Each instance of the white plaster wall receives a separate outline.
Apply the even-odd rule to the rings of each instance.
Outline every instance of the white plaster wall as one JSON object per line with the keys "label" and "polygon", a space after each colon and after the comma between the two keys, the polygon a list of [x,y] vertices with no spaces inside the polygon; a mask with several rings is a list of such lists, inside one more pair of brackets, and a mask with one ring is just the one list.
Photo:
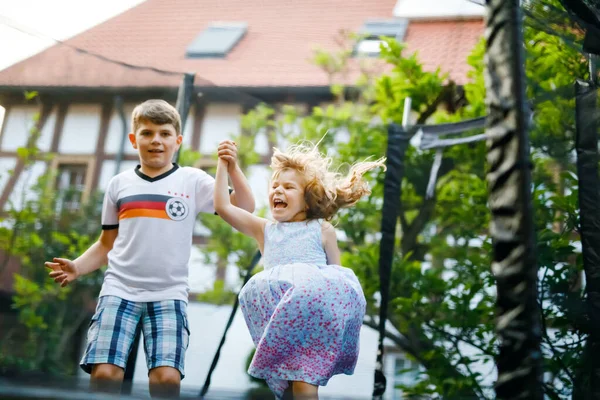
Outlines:
{"label": "white plaster wall", "polygon": [[[281,112],[276,116],[276,120],[281,124],[281,130],[284,135],[297,135],[301,133],[301,128],[300,124],[296,123],[283,123],[282,113]],[[282,103],[277,106],[281,108],[286,107],[295,107],[300,116],[305,115],[310,111],[304,103],[300,103],[284,104]],[[281,135],[277,135],[276,140],[275,147],[283,151],[291,144]]]}
{"label": "white plaster wall", "polygon": [[[18,106],[12,107],[6,119],[6,130],[3,135],[1,148],[5,151],[14,151],[19,147],[25,146],[29,131],[35,125],[34,116],[41,110],[36,106]],[[40,150],[45,152],[50,151],[51,145],[56,123],[57,107],[53,107],[44,124],[40,133],[37,145]]]}
{"label": "white plaster wall", "polygon": [[255,165],[248,168],[248,181],[253,193],[255,199],[256,211],[263,207],[268,207],[268,194],[271,175],[271,169],[266,165]]}
{"label": "white plaster wall", "polygon": [[40,136],[38,140],[38,148],[42,151],[48,152],[50,150],[55,129],[58,107],[53,107],[44,124],[40,133]]}
{"label": "white plaster wall", "polygon": [[6,184],[10,176],[10,171],[14,169],[16,165],[17,161],[17,157],[5,158],[0,158],[0,194],[2,194]]}
{"label": "white plaster wall", "polygon": [[[123,128],[120,116],[116,110],[113,110],[109,123],[107,132],[107,136],[105,140],[105,153],[110,154],[114,154],[118,153],[123,133]],[[128,103],[123,105],[126,121],[126,131],[128,134],[131,130],[131,114],[136,105],[132,103]],[[137,152],[132,146],[126,137],[124,146],[125,154],[137,154]]]}
{"label": "white plaster wall", "polygon": [[453,18],[476,17],[482,17],[484,14],[484,7],[468,0],[398,0],[392,14],[398,18],[421,19]]}
{"label": "white plaster wall", "polygon": [[239,134],[240,130],[241,106],[236,104],[218,103],[212,103],[207,106],[202,126],[200,142],[200,152],[204,155],[210,155],[215,152],[220,142],[225,139],[229,139]]}
{"label": "white plaster wall", "polygon": [[183,133],[183,140],[182,144],[186,146],[187,147],[191,146],[191,141],[193,133],[193,128],[195,117],[194,107],[191,107],[188,114],[186,121],[184,125]]}
{"label": "white plaster wall", "polygon": [[30,130],[35,124],[34,118],[36,114],[40,112],[40,108],[32,105],[30,106],[19,106],[11,107],[4,122],[5,126],[2,136],[2,143],[0,143],[0,149],[4,151],[15,151],[20,147],[25,147]]}
{"label": "white plaster wall", "polygon": [[91,154],[95,153],[100,126],[101,116],[101,105],[77,105],[69,105],[65,119],[59,145],[58,152],[62,154]]}
{"label": "white plaster wall", "polygon": [[255,141],[255,150],[258,154],[262,155],[266,155],[269,154],[270,148],[267,131],[264,129],[257,133]]}
{"label": "white plaster wall", "polygon": [[[107,160],[103,162],[100,173],[97,189],[101,191],[105,191],[109,181],[115,175],[116,161],[114,160]],[[129,169],[133,169],[140,163],[137,161],[122,161],[120,166],[119,173]]]}
{"label": "white plaster wall", "polygon": [[[37,182],[39,177],[46,171],[46,163],[42,161],[39,161],[34,163],[20,174],[14,189],[9,197],[9,203],[11,203],[16,210],[20,209],[24,201],[32,200],[36,199],[35,193],[31,189]],[[5,210],[8,206],[8,203],[5,207]]]}

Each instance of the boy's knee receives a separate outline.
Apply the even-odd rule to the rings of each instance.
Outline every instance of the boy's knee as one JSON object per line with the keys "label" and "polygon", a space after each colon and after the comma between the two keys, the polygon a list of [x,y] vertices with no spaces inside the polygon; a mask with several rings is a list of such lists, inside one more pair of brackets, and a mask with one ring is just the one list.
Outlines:
{"label": "boy's knee", "polygon": [[152,398],[179,398],[179,394],[181,377],[180,373],[176,368],[168,367],[156,367],[150,371],[149,377],[150,385],[150,393]]}
{"label": "boy's knee", "polygon": [[91,375],[92,379],[97,380],[122,381],[124,377],[124,370],[116,365],[110,364],[98,364],[94,366],[93,365]]}
{"label": "boy's knee", "polygon": [[124,370],[116,365],[108,364],[98,364],[92,367],[90,385],[90,389],[93,391],[113,393],[119,393],[124,376]]}
{"label": "boy's knee", "polygon": [[158,367],[152,369],[149,375],[150,383],[153,384],[173,386],[178,386],[181,381],[181,376],[180,372],[176,368],[168,367]]}

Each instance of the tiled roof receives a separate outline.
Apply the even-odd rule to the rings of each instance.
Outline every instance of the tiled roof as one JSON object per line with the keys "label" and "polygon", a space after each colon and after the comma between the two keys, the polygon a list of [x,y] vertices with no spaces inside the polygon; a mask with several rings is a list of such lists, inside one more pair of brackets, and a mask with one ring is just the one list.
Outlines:
{"label": "tiled roof", "polygon": [[[265,87],[328,86],[327,76],[309,61],[315,47],[336,49],[336,38],[341,30],[358,31],[366,20],[391,17],[396,0],[148,0],[141,4],[68,40],[66,44],[127,63],[154,67],[166,70],[196,73],[196,85],[204,83],[232,87]],[[169,87],[178,85],[181,77],[131,69],[79,52],[68,46],[56,45],[0,72],[0,87]],[[440,66],[459,83],[465,82],[466,57],[483,33],[483,20],[475,19],[458,21],[415,21],[410,23],[405,39],[409,51],[417,50],[426,67],[432,69]],[[210,24],[219,21],[248,23],[248,32],[225,59],[185,59],[186,48],[200,32]]]}

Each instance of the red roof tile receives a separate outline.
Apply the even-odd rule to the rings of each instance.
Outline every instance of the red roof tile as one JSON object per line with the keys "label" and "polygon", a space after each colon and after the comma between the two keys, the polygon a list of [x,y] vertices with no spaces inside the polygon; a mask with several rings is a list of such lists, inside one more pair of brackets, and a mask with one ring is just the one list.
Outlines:
{"label": "red roof tile", "polygon": [[[302,86],[328,86],[327,76],[309,61],[316,46],[329,49],[336,49],[335,39],[340,30],[358,31],[367,19],[391,18],[396,0],[258,0],[148,0],[143,3],[119,15],[68,40],[67,44],[131,64],[150,66],[166,70],[196,73],[196,84],[201,86],[204,79],[214,85],[235,87]],[[129,69],[77,51],[65,45],[57,45],[0,72],[0,86],[53,87],[166,87],[179,85],[180,77]],[[440,66],[459,83],[465,82],[466,57],[483,33],[483,20],[458,21],[418,21],[410,23],[405,40],[409,51],[417,50],[426,67],[432,69]],[[210,24],[219,21],[248,23],[248,33],[224,59],[185,59],[185,51],[196,35]]]}

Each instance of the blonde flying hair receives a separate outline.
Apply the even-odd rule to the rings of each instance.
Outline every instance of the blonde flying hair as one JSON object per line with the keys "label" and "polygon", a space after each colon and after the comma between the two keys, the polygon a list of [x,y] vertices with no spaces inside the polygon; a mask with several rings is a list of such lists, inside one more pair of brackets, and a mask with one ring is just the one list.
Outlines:
{"label": "blonde flying hair", "polygon": [[136,133],[139,126],[142,121],[148,121],[158,125],[171,124],[174,128],[177,135],[181,135],[181,119],[177,110],[166,101],[158,99],[150,99],[136,106],[132,113],[132,131]]}
{"label": "blonde flying hair", "polygon": [[331,170],[332,159],[320,153],[316,145],[308,143],[303,143],[290,146],[284,153],[275,147],[271,162],[274,179],[284,170],[296,170],[304,179],[304,199],[307,205],[307,220],[320,219],[331,220],[339,209],[353,206],[362,197],[371,193],[368,183],[364,179],[363,175],[370,170],[380,167],[385,170],[385,157],[370,162],[366,161],[356,163],[352,165],[347,175]]}

